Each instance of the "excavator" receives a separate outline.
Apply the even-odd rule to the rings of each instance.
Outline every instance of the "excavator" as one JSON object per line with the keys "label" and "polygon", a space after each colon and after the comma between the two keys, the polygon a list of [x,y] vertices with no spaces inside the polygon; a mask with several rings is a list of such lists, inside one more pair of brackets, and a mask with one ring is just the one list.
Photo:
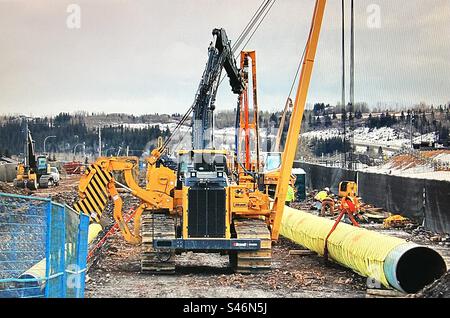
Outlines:
{"label": "excavator", "polygon": [[[278,240],[287,191],[296,150],[325,7],[326,0],[317,0],[297,91],[292,111],[286,144],[282,157],[275,194],[271,197],[263,183],[264,175],[260,170],[257,156],[255,165],[250,158],[249,147],[241,154],[242,147],[237,147],[234,153],[214,148],[212,126],[215,96],[222,67],[226,70],[233,92],[239,95],[237,113],[246,112],[245,102],[248,88],[248,57],[254,62],[257,58],[250,52],[241,52],[241,69],[237,68],[224,29],[216,29],[212,32],[217,41],[209,49],[208,62],[191,109],[193,113],[192,149],[178,151],[178,165],[175,171],[166,166],[160,159],[167,151],[167,141],[155,148],[147,159],[146,187],[142,189],[132,175],[140,160],[136,157],[116,157],[100,158],[86,170],[80,181],[79,188],[80,200],[73,206],[78,212],[88,214],[93,222],[99,222],[109,200],[113,200],[114,208],[113,215],[124,238],[128,243],[141,245],[141,271],[145,273],[170,274],[175,272],[176,256],[186,252],[218,253],[228,255],[233,269],[240,273],[252,273],[271,270],[272,243]],[[129,228],[123,217],[122,208],[123,202],[117,190],[116,184],[141,200],[134,217],[133,229]],[[243,127],[239,119],[239,127],[246,134],[245,128],[257,130],[257,122],[252,124],[244,118]],[[125,184],[118,183],[113,176],[113,172],[123,172]],[[255,88],[256,72],[252,71],[253,88]],[[257,105],[255,95],[253,101]]]}
{"label": "excavator", "polygon": [[18,164],[16,177],[13,181],[14,186],[18,188],[27,188],[31,190],[36,190],[39,188],[47,188],[53,185],[57,185],[59,180],[55,180],[52,175],[52,169],[48,161],[48,157],[45,155],[36,155],[34,147],[35,143],[27,124],[26,130],[27,138],[25,156],[23,163]]}

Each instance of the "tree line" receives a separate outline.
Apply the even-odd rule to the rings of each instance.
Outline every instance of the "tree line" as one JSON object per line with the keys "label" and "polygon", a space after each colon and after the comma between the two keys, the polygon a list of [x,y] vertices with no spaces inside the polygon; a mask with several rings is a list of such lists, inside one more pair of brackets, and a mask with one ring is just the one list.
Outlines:
{"label": "tree line", "polygon": [[[403,128],[410,130],[414,133],[426,134],[435,132],[438,137],[438,142],[448,145],[449,141],[450,117],[450,105],[437,107],[421,105],[407,110],[403,110],[400,114],[396,114],[387,110],[375,115],[370,112],[365,104],[361,104],[352,108],[349,106],[345,108],[339,106],[335,107],[321,103],[314,104],[313,111],[305,111],[305,115],[308,119],[308,130],[336,127],[351,126],[355,127],[360,126],[367,127],[371,129],[386,127]],[[369,113],[368,117],[363,116],[364,113]],[[339,118],[337,114],[340,114]]]}
{"label": "tree line", "polygon": [[[65,113],[61,113],[54,117],[36,118],[28,119],[28,127],[35,142],[35,149],[37,153],[44,153],[44,139],[49,136],[57,136],[54,138],[47,138],[45,149],[47,153],[54,153],[59,152],[72,153],[77,144],[76,153],[83,151],[83,144],[84,142],[86,154],[93,154],[97,152],[99,143],[98,130],[94,127],[89,128],[86,124],[84,116]],[[149,126],[143,129],[131,128],[123,125],[106,125],[101,128],[103,156],[109,150],[109,154],[117,153],[120,148],[124,149],[128,146],[132,150],[144,151],[146,149],[152,149],[156,144],[158,137],[167,138],[170,134],[169,129],[161,129],[158,125],[154,126]],[[25,118],[9,117],[0,123],[0,155],[19,155],[24,153],[26,138],[25,127]]]}

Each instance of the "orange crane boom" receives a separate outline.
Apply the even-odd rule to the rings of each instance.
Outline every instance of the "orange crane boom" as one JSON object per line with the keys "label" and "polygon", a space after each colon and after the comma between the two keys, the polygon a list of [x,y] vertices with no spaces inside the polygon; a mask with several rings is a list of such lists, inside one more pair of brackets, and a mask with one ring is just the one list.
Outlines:
{"label": "orange crane boom", "polygon": [[[256,51],[242,51],[240,57],[240,68],[243,75],[243,80],[246,86],[241,95],[240,96],[240,101],[241,109],[237,110],[240,112],[240,120],[238,144],[240,144],[241,138],[244,137],[244,145],[243,149],[238,149],[240,148],[237,144],[237,149],[245,154],[244,161],[245,169],[257,171],[260,165],[259,142],[258,104],[257,99],[256,59]],[[250,67],[249,63],[251,63],[252,81],[252,96],[253,104],[251,110],[249,105],[249,82],[248,73]],[[251,153],[251,140],[254,139],[256,151],[256,163],[252,162]],[[250,116],[250,110],[253,113]]]}

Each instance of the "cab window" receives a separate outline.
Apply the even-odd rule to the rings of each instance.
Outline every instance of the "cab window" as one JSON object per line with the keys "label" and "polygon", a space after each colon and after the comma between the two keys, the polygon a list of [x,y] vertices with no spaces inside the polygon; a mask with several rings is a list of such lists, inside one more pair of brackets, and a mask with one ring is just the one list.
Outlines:
{"label": "cab window", "polygon": [[42,169],[46,168],[46,165],[47,163],[45,158],[39,158],[38,161],[38,169]]}
{"label": "cab window", "polygon": [[272,171],[277,169],[280,168],[281,164],[281,153],[274,153],[270,154],[269,152],[266,157],[264,169],[266,171]]}

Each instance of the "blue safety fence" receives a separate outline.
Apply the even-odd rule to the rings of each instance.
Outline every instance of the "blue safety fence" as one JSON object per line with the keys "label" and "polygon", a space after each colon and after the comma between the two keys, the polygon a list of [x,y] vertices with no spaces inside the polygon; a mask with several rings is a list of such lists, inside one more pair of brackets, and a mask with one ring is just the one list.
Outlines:
{"label": "blue safety fence", "polygon": [[0,298],[18,297],[23,298],[48,297],[54,298],[69,297],[77,298],[84,297],[84,287],[86,266],[89,217],[77,214],[74,210],[69,207],[52,202],[50,199],[31,197],[0,193]]}

